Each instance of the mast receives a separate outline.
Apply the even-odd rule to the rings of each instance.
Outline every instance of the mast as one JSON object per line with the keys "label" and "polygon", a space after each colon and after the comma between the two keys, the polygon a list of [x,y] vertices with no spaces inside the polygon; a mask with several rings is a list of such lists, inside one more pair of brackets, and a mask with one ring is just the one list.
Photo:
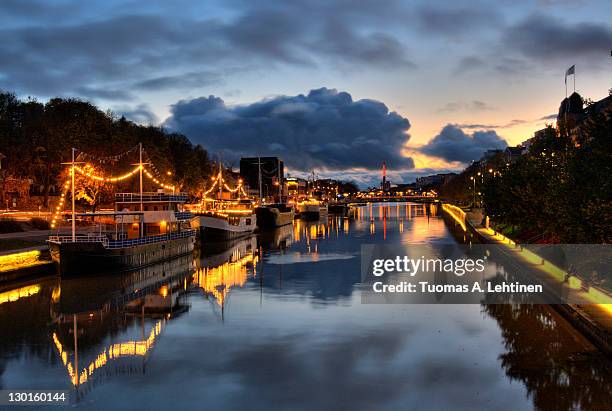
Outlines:
{"label": "mast", "polygon": [[222,163],[220,159],[219,164],[219,200],[222,200],[223,180],[222,173]]}
{"label": "mast", "polygon": [[139,209],[142,213],[143,209],[143,173],[142,152],[142,143],[139,143],[139,177],[140,182],[139,183],[140,203],[140,209]]}
{"label": "mast", "polygon": [[258,175],[259,191],[259,195],[260,203],[262,203],[263,202],[262,197],[262,180],[261,163],[261,159],[262,158],[258,157]]}
{"label": "mast", "polygon": [[278,167],[278,181],[279,185],[278,196],[279,197],[278,202],[281,203],[282,201],[282,188],[283,184],[281,174],[280,160],[278,163],[277,169]]}
{"label": "mast", "polygon": [[72,151],[72,157],[71,180],[71,186],[72,208],[72,242],[75,242],[76,238],[76,232],[75,209],[75,154],[76,150],[73,146]]}

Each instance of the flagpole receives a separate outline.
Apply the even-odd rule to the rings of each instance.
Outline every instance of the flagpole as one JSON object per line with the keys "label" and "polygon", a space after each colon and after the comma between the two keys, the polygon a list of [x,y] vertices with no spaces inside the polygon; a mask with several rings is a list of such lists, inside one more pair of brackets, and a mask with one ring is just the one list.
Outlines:
{"label": "flagpole", "polygon": [[576,90],[575,89],[575,80],[576,76],[575,71],[575,67],[574,69],[573,78],[573,82],[574,94]]}
{"label": "flagpole", "polygon": [[[76,148],[72,147],[72,156],[71,179],[71,186],[72,208],[71,217],[72,221],[71,228],[71,232],[72,242],[75,242],[76,234],[75,208],[75,156]],[[76,334],[76,329],[75,332]],[[77,378],[78,380],[78,375]]]}

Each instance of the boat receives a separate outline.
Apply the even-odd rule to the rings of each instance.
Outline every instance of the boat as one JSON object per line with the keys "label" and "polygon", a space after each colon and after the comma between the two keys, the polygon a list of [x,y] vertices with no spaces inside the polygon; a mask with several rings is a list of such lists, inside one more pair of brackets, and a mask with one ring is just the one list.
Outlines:
{"label": "boat", "polygon": [[118,272],[136,269],[191,253],[194,248],[196,231],[191,228],[190,221],[194,216],[182,208],[187,199],[187,193],[174,193],[165,189],[161,189],[156,192],[130,193],[115,193],[115,210],[110,212],[84,213],[73,213],[72,219],[91,220],[97,223],[97,227],[84,232],[77,233],[73,225],[72,235],[55,235],[49,237],[48,242],[52,260],[58,265],[60,274],[64,276],[115,271]]}
{"label": "boat", "polygon": [[327,204],[316,199],[310,198],[297,203],[297,208],[300,218],[309,219],[318,219],[327,215],[328,213],[328,208]]}
{"label": "boat", "polygon": [[253,233],[257,224],[257,218],[252,201],[247,199],[235,200],[221,200],[205,199],[202,203],[191,209],[194,216],[192,222],[192,226],[198,230],[200,241],[207,242],[225,241],[242,237],[247,236]]}
{"label": "boat", "polygon": [[294,210],[292,206],[284,203],[279,203],[275,204],[267,204],[256,208],[257,220],[257,226],[263,229],[279,227],[292,224],[295,216]]}
{"label": "boat", "polygon": [[344,203],[337,202],[333,203],[328,204],[328,210],[330,214],[332,214],[347,215],[348,211],[348,206]]}

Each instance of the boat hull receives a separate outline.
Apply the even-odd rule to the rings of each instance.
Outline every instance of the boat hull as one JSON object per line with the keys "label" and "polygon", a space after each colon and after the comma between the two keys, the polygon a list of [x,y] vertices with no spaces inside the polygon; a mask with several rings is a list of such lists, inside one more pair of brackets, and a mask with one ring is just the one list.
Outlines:
{"label": "boat hull", "polygon": [[283,211],[278,208],[274,207],[260,207],[256,209],[257,219],[257,226],[264,229],[267,228],[272,228],[279,227],[287,225],[292,224],[295,216],[293,210],[288,209],[287,211]]}
{"label": "boat hull", "polygon": [[61,276],[75,276],[115,272],[122,272],[137,269],[192,253],[195,245],[195,235],[180,238],[172,239],[146,244],[135,245],[123,248],[106,248],[100,243],[58,243],[50,242],[49,247],[52,259],[57,266]]}
{"label": "boat hull", "polygon": [[254,214],[248,217],[242,218],[238,225],[231,224],[225,219],[212,216],[196,216],[192,221],[192,227],[196,228],[198,233],[198,237],[201,242],[213,242],[226,241],[247,236],[252,234],[256,227],[256,215]]}
{"label": "boat hull", "polygon": [[326,217],[328,214],[328,208],[326,204],[321,205],[315,204],[302,204],[298,206],[299,214],[300,218],[310,220],[317,220]]}

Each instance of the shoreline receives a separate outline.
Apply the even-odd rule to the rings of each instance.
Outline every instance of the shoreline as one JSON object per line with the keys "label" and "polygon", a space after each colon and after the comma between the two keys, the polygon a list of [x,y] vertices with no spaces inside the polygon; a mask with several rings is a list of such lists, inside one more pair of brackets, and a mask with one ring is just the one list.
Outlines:
{"label": "shoreline", "polygon": [[[607,356],[612,358],[612,319],[609,310],[599,304],[547,304]],[[513,242],[497,233],[493,230],[482,226],[476,215],[470,212],[466,213],[462,216],[458,216],[454,209],[459,207],[449,205],[450,207],[442,207],[444,213],[468,233],[471,237],[475,237],[483,243],[492,244],[505,244],[509,246]],[[512,250],[508,249],[504,256],[532,273],[536,269],[544,273],[541,267],[529,266],[527,262],[519,260],[516,256],[511,254]],[[556,281],[555,279],[537,276],[546,289],[546,282]],[[582,285],[578,284],[573,287]]]}

